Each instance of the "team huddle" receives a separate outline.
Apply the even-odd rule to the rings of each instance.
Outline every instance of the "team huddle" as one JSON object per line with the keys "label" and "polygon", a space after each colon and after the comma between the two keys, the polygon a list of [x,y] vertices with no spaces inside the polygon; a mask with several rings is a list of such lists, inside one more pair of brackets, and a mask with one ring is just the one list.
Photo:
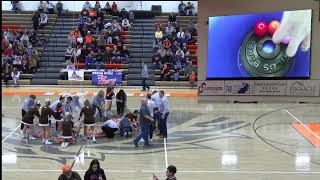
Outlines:
{"label": "team huddle", "polygon": [[[149,142],[152,141],[153,133],[157,126],[160,131],[159,135],[165,139],[167,136],[167,129],[166,120],[169,114],[168,100],[164,95],[164,91],[149,93],[142,100],[140,110],[125,113],[127,97],[122,88],[115,96],[113,87],[108,87],[106,91],[100,90],[94,97],[91,103],[87,98],[81,104],[79,96],[62,96],[53,103],[48,99],[45,100],[44,106],[41,107],[40,101],[36,101],[36,95],[31,95],[25,99],[22,109],[21,132],[23,139],[35,140],[37,138],[34,132],[35,123],[34,121],[36,116],[39,120],[38,126],[41,128],[41,134],[38,138],[42,138],[42,143],[47,144],[52,144],[52,139],[54,132],[50,131],[51,123],[55,125],[55,135],[57,143],[61,143],[61,147],[64,148],[71,144],[76,143],[76,138],[81,137],[79,133],[83,126],[83,140],[86,141],[90,138],[96,144],[96,137],[105,136],[109,138],[113,138],[115,134],[127,137],[140,129],[143,132],[133,141],[137,148],[137,142],[143,137],[145,145],[150,145]],[[113,99],[116,101],[117,115],[114,115],[111,110]],[[99,116],[102,123],[96,123]],[[102,133],[97,133],[100,129]]]}

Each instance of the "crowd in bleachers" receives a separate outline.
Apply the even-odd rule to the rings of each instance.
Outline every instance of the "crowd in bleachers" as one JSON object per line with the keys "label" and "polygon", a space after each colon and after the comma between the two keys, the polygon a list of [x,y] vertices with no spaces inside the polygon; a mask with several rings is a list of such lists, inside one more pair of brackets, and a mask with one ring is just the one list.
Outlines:
{"label": "crowd in bleachers", "polygon": [[190,2],[187,3],[187,5],[182,1],[181,1],[178,7],[179,15],[182,16],[194,16],[195,14],[195,9],[194,5]]}
{"label": "crowd in bleachers", "polygon": [[[68,36],[68,41],[70,45],[65,54],[66,60],[75,63],[85,63],[85,69],[91,69],[100,68],[106,64],[114,63],[117,64],[123,64],[128,62],[129,58],[129,52],[124,43],[124,39],[125,31],[130,30],[134,15],[132,11],[128,12],[123,8],[121,11],[118,11],[118,6],[114,1],[111,8],[108,1],[103,9],[98,0],[93,8],[89,1],[86,1],[83,6],[83,9],[80,15],[78,25]],[[106,19],[104,15],[111,15],[112,19]]]}
{"label": "crowd in bleachers", "polygon": [[[188,28],[182,28],[177,21],[175,14],[172,12],[168,18],[168,22],[165,28],[159,21],[155,23],[155,30],[154,51],[153,62],[156,69],[162,70],[160,80],[170,81],[171,79],[175,81],[179,80],[180,75],[183,75],[189,77],[189,80],[195,80],[196,69],[192,65],[191,54],[188,48],[189,45],[197,45],[197,38],[196,40],[197,33],[197,24],[191,21]],[[174,71],[172,74],[170,70]]]}

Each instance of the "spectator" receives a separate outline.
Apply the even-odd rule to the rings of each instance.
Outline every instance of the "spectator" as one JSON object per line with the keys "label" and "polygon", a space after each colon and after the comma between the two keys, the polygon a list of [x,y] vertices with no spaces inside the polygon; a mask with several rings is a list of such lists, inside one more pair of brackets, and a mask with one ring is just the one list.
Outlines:
{"label": "spectator", "polygon": [[13,69],[12,64],[11,66],[8,62],[5,66],[4,75],[4,81],[7,87],[8,85],[8,81],[12,79],[12,75],[11,77]]}
{"label": "spectator", "polygon": [[104,39],[103,35],[100,35],[97,40],[97,45],[99,49],[103,50],[105,48],[106,42],[105,37]]}
{"label": "spectator", "polygon": [[179,46],[178,50],[177,50],[175,55],[178,56],[182,57],[181,58],[181,59],[184,58],[184,53]]}
{"label": "spectator", "polygon": [[69,165],[65,164],[62,169],[63,170],[63,174],[60,175],[58,179],[59,180],[81,180],[81,179],[80,175],[76,172],[71,170],[71,167]]}
{"label": "spectator", "polygon": [[172,26],[171,23],[168,23],[168,26],[166,28],[166,32],[165,36],[166,38],[172,36],[172,35],[175,30]]}
{"label": "spectator", "polygon": [[69,36],[68,37],[69,44],[70,44],[72,48],[76,46],[77,44],[77,39],[74,32],[70,32]]}
{"label": "spectator", "polygon": [[65,55],[65,61],[70,61],[74,53],[75,49],[73,48],[71,47],[73,46],[69,46],[66,50]]}
{"label": "spectator", "polygon": [[185,41],[185,34],[182,29],[183,28],[180,28],[178,34],[177,32],[177,37],[180,44],[183,44]]}
{"label": "spectator", "polygon": [[99,18],[98,16],[96,23],[96,27],[95,31],[96,29],[96,34],[99,34],[100,32],[104,27],[103,21],[102,23],[100,16]]}
{"label": "spectator", "polygon": [[161,30],[160,31],[160,27],[158,27],[156,32],[155,33],[155,44],[156,46],[160,44],[159,43],[162,39],[163,38],[163,34]]}
{"label": "spectator", "polygon": [[109,2],[106,2],[104,9],[106,13],[106,15],[110,15],[112,12],[112,10],[110,6]]}
{"label": "spectator", "polygon": [[[108,138],[112,138],[114,137],[114,133],[118,131],[118,124],[109,116],[108,116],[106,121],[104,122],[102,127],[101,127],[103,131],[106,135]],[[115,115],[114,118],[116,117]]]}
{"label": "spectator", "polygon": [[83,9],[81,10],[85,10],[90,11],[92,8],[91,3],[88,1],[86,1],[83,6]]}
{"label": "spectator", "polygon": [[89,30],[87,33],[87,34],[84,39],[85,41],[85,43],[87,47],[91,47],[92,41],[93,43],[93,38]]}
{"label": "spectator", "polygon": [[160,80],[163,81],[163,80],[166,81],[170,80],[170,71],[167,65],[168,64],[164,64],[163,69],[161,73]]}
{"label": "spectator", "polygon": [[11,1],[12,6],[12,10],[16,13],[20,12],[21,10],[20,4],[19,1]]}
{"label": "spectator", "polygon": [[93,57],[93,52],[91,52],[87,57],[85,60],[85,68],[88,69],[95,69],[95,61]]}
{"label": "spectator", "polygon": [[129,13],[124,9],[126,8],[122,8],[120,12],[120,13],[119,17],[120,15],[120,20],[127,19],[129,18]]}
{"label": "spectator", "polygon": [[171,47],[172,52],[174,52],[175,53],[180,47],[177,40],[175,40]]}
{"label": "spectator", "polygon": [[83,39],[81,35],[77,38],[77,45],[83,45]]}
{"label": "spectator", "polygon": [[127,100],[127,96],[123,89],[120,89],[118,93],[116,95],[116,100],[117,114],[120,116],[122,116],[124,112],[126,105]]}
{"label": "spectator", "polygon": [[30,56],[29,57],[30,62],[29,69],[30,73],[34,73],[33,74],[37,72],[37,61],[34,54]]}
{"label": "spectator", "polygon": [[106,180],[106,177],[103,169],[100,168],[100,164],[98,160],[97,159],[93,159],[90,164],[90,166],[88,170],[86,172],[84,178],[84,180]]}
{"label": "spectator", "polygon": [[179,72],[180,70],[178,66],[176,65],[175,64],[173,71],[174,69],[174,72],[173,77],[174,81],[178,81],[179,79]]}
{"label": "spectator", "polygon": [[189,16],[193,16],[194,14],[194,5],[190,2],[188,2],[188,4],[186,8],[186,15]]}
{"label": "spectator", "polygon": [[155,68],[159,69],[160,67],[161,69],[160,55],[161,54],[157,53],[155,54],[154,54],[153,58],[153,62],[155,66]]}
{"label": "spectator", "polygon": [[15,55],[14,58],[13,63],[13,67],[19,70],[19,72],[22,68],[22,62],[21,57],[23,56],[19,56]]}
{"label": "spectator", "polygon": [[162,63],[167,63],[172,64],[172,60],[174,59],[174,55],[170,48],[166,51],[166,54],[163,60],[162,59]]}
{"label": "spectator", "polygon": [[[176,180],[175,173],[176,175],[177,170],[175,166],[171,165],[167,167],[166,176],[166,180]],[[159,180],[157,176],[153,175],[153,180]]]}
{"label": "spectator", "polygon": [[100,12],[101,10],[101,6],[99,1],[96,1],[96,3],[94,7],[95,11]]}
{"label": "spectator", "polygon": [[47,12],[47,5],[48,5],[46,1],[40,1],[40,3],[38,9],[40,11]]}
{"label": "spectator", "polygon": [[39,28],[41,28],[46,25],[47,25],[48,21],[48,17],[46,13],[44,12],[43,11],[40,15],[40,19]]}
{"label": "spectator", "polygon": [[107,42],[108,44],[112,44],[112,39],[113,39],[112,35],[112,31],[110,29],[107,34]]}
{"label": "spectator", "polygon": [[193,88],[195,84],[196,79],[196,75],[195,71],[192,71],[192,72],[189,77],[189,81],[191,85],[191,88]]}
{"label": "spectator", "polygon": [[54,4],[53,6],[52,2],[47,1],[47,7],[49,14],[54,14]]}
{"label": "spectator", "polygon": [[166,38],[163,43],[164,47],[166,50],[170,48],[171,47],[171,43],[169,39],[168,41],[168,38]]}
{"label": "spectator", "polygon": [[163,47],[162,45],[160,50],[158,50],[158,54],[160,55],[161,60],[165,60],[164,59],[166,55],[166,50],[164,49],[164,45]]}
{"label": "spectator", "polygon": [[80,35],[81,37],[81,33],[78,27],[76,27],[74,33],[74,34],[77,39]]}
{"label": "spectator", "polygon": [[121,59],[121,55],[119,50],[116,45],[114,45],[114,49],[112,58],[112,62],[115,63],[120,63]]}
{"label": "spectator", "polygon": [[17,84],[17,80],[19,80],[20,74],[20,73],[17,68],[13,68],[13,70],[11,74],[12,78],[14,82],[14,86],[15,86],[19,85]]}
{"label": "spectator", "polygon": [[182,0],[178,7],[179,15],[181,16],[185,16],[186,14],[186,6],[183,2]]}
{"label": "spectator", "polygon": [[98,52],[96,56],[96,63],[95,64],[97,68],[98,66],[98,70],[99,69],[103,68],[104,70],[103,66],[104,68],[104,54],[103,54],[101,49],[98,49]]}
{"label": "spectator", "polygon": [[174,13],[175,12],[171,12],[170,17],[169,15],[168,19],[171,24],[175,24],[176,22],[176,17]]}
{"label": "spectator", "polygon": [[104,50],[105,61],[108,63],[110,63],[112,58],[112,49],[108,47],[107,46],[105,52]]}
{"label": "spectator", "polygon": [[129,18],[128,18],[130,23],[132,23],[134,20],[134,14],[132,10],[130,10],[129,13]]}
{"label": "spectator", "polygon": [[142,63],[142,69],[141,73],[142,83],[142,87],[143,87],[142,91],[146,91],[146,87],[147,88],[149,92],[150,89],[150,85],[149,87],[146,83],[146,80],[149,78],[148,69],[147,63],[146,65],[143,61]]}
{"label": "spectator", "polygon": [[131,29],[131,26],[128,19],[126,18],[125,17],[122,21],[122,29],[123,31],[127,31]]}
{"label": "spectator", "polygon": [[129,52],[126,47],[127,46],[123,46],[123,47],[121,51],[121,59],[125,62],[123,63],[128,63],[129,59]]}
{"label": "spectator", "polygon": [[57,13],[58,11],[58,16],[60,16],[63,9],[63,3],[62,5],[61,1],[57,1],[59,2],[56,4]]}
{"label": "spectator", "polygon": [[22,58],[22,67],[21,71],[24,73],[30,72],[29,71],[29,57],[27,55],[23,55]]}
{"label": "spectator", "polygon": [[36,31],[39,25],[39,22],[40,16],[38,11],[36,11],[32,18],[33,23],[33,27],[34,31]]}
{"label": "spectator", "polygon": [[114,16],[118,16],[118,8],[116,3],[114,1],[111,7],[113,17]]}

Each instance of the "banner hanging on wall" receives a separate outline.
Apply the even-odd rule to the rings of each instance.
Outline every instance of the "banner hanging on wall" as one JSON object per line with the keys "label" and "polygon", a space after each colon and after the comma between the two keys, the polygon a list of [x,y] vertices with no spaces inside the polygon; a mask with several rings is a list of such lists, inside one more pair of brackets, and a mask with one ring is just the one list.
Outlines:
{"label": "banner hanging on wall", "polygon": [[69,70],[68,73],[68,80],[79,81],[84,81],[84,70]]}
{"label": "banner hanging on wall", "polygon": [[124,73],[120,70],[110,70],[106,71],[93,71],[92,74],[92,83],[93,85],[102,86],[106,86],[112,84],[117,86],[121,86],[122,84],[122,73]]}

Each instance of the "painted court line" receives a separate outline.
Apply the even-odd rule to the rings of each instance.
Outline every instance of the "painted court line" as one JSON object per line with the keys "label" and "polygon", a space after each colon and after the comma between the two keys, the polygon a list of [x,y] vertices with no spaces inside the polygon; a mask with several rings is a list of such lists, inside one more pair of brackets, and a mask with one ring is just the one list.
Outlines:
{"label": "painted court line", "polygon": [[285,109],[286,112],[290,115],[297,121],[307,130],[319,140],[320,140],[320,137],[309,128],[297,118],[291,113],[287,110]]}
{"label": "painted court line", "polygon": [[166,164],[165,170],[168,166],[168,161],[167,153],[167,149],[166,145],[167,147],[166,142],[166,138],[164,138],[164,143],[165,157],[165,166]]}
{"label": "painted court line", "polygon": [[[180,170],[179,173],[229,173],[248,174],[320,174],[320,172],[314,171],[253,171],[255,170],[251,171],[221,171],[217,170],[209,171],[186,171]],[[51,170],[31,169],[4,169],[3,167],[2,171],[11,172],[61,172],[61,170],[60,169],[56,170]],[[144,170],[124,170],[126,169],[120,170],[112,170],[106,169],[107,172],[124,172],[131,173],[129,172],[136,173],[145,173],[162,172],[166,172],[164,171]],[[88,171],[86,170],[82,170],[74,169],[74,171],[83,172]]]}
{"label": "painted court line", "polygon": [[2,141],[2,143],[12,134],[21,126],[19,124],[14,130],[5,137]]}

